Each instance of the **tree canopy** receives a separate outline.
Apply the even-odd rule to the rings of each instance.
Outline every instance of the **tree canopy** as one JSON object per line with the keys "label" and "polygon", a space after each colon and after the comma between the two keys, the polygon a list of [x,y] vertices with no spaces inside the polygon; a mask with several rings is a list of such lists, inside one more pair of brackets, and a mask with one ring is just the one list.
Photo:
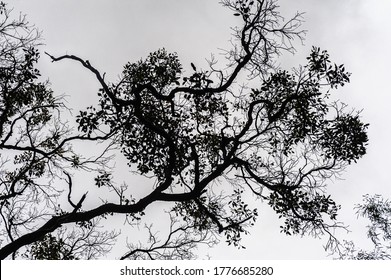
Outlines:
{"label": "tree canopy", "polygon": [[[70,54],[62,55],[46,54],[54,62],[73,61],[92,74],[99,84],[98,102],[79,112],[75,119],[70,118],[62,97],[54,94],[48,84],[40,81],[37,68],[39,33],[22,18],[12,21],[5,3],[1,5],[0,40],[0,187],[1,241],[0,258],[96,258],[109,252],[120,232],[115,229],[98,227],[101,220],[121,215],[135,232],[135,223],[142,223],[146,209],[157,202],[164,202],[170,222],[168,235],[162,242],[148,225],[149,244],[140,244],[129,235],[121,259],[179,259],[196,257],[193,250],[200,242],[212,246],[223,237],[229,245],[241,247],[240,241],[256,221],[258,213],[251,200],[259,198],[278,214],[282,222],[281,231],[286,234],[329,236],[329,247],[334,245],[333,229],[340,226],[337,217],[339,206],[326,192],[327,179],[338,176],[349,164],[357,161],[366,153],[367,125],[361,121],[359,113],[330,98],[333,91],[349,82],[350,75],[343,65],[332,63],[327,51],[313,47],[304,65],[288,71],[276,67],[280,55],[294,51],[293,40],[303,40],[305,32],[301,30],[302,14],[297,14],[287,21],[279,15],[276,0],[222,0],[221,4],[242,20],[240,25],[233,29],[232,49],[227,50],[224,56],[226,64],[222,69],[213,58],[206,69],[199,68],[196,62],[192,63],[190,73],[185,72],[177,54],[168,52],[163,48],[138,61],[126,63],[118,81],[110,82],[89,60]],[[134,186],[132,176],[154,178],[153,189],[142,198],[134,198]],[[124,157],[133,175],[123,184],[116,183],[113,163],[118,157]],[[87,191],[76,199],[74,192],[83,188],[74,177],[83,173],[94,174]],[[92,158],[77,151],[76,146],[81,142],[94,143],[99,151]],[[107,196],[100,198],[92,195],[98,188],[107,192]],[[95,200],[86,207],[86,199]]]}

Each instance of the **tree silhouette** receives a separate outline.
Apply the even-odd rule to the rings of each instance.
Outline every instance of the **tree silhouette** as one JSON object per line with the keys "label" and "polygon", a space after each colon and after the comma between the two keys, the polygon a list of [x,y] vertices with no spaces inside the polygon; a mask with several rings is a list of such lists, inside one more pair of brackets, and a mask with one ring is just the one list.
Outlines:
{"label": "tree silhouette", "polygon": [[[233,29],[233,48],[225,52],[227,64],[222,70],[212,58],[206,71],[191,63],[191,74],[185,75],[178,56],[163,49],[153,52],[145,59],[125,65],[118,82],[107,82],[104,75],[88,61],[74,55],[48,56],[55,62],[66,60],[74,61],[93,74],[101,87],[98,92],[98,101],[79,113],[76,118],[78,134],[74,132],[71,122],[65,123],[58,117],[67,110],[60,98],[55,98],[46,84],[37,83],[38,71],[33,67],[39,55],[32,46],[28,53],[25,45],[34,44],[34,39],[10,53],[19,59],[12,59],[11,71],[2,56],[2,72],[8,73],[2,80],[0,149],[15,153],[13,162],[2,161],[1,206],[3,241],[0,258],[17,257],[19,251],[26,247],[43,256],[36,248],[44,247],[53,234],[65,227],[84,230],[101,218],[108,220],[121,214],[130,226],[141,222],[148,207],[159,202],[164,203],[171,221],[167,238],[161,241],[148,225],[149,244],[136,244],[131,238],[122,258],[161,259],[195,258],[192,251],[199,242],[212,246],[224,235],[228,244],[241,247],[240,241],[257,219],[257,209],[249,205],[250,194],[269,204],[282,221],[281,231],[288,234],[330,235],[329,246],[334,244],[333,228],[341,226],[336,219],[339,207],[325,191],[327,179],[337,176],[350,164],[365,154],[367,125],[362,122],[358,113],[348,110],[345,104],[328,100],[331,90],[348,83],[350,75],[343,66],[330,63],[328,52],[314,46],[305,64],[289,72],[276,67],[276,59],[285,52],[295,52],[291,41],[303,38],[301,13],[286,21],[280,16],[276,2],[271,0],[245,1],[222,0],[221,4],[242,19],[242,25]],[[120,185],[116,183],[111,163],[114,155],[124,157],[131,171],[137,175],[153,179],[153,189],[141,198],[135,198],[133,186],[132,180]],[[75,203],[73,189],[81,189],[73,178],[84,172],[95,174],[94,183]],[[94,158],[89,158],[73,149],[81,141],[94,143],[103,150]],[[117,232],[102,232],[104,245],[108,245],[117,236]],[[93,195],[94,189],[116,193],[100,199]],[[241,84],[239,76],[246,77],[251,86]],[[56,246],[66,238],[59,238],[51,242]],[[91,207],[84,206],[87,200],[94,200]]]}
{"label": "tree silhouette", "polygon": [[342,245],[343,250],[339,250],[339,258],[342,259],[369,260],[387,260],[391,259],[391,202],[379,195],[364,195],[364,204],[358,204],[356,207],[356,214],[360,217],[369,219],[370,223],[367,227],[367,236],[373,243],[373,250],[365,250],[357,248],[353,241],[348,241],[344,240],[343,247]]}

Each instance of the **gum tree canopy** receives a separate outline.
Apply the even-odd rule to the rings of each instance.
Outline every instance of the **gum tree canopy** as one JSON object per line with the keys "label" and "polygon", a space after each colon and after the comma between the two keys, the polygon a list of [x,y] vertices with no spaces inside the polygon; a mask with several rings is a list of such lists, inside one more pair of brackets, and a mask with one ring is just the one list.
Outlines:
{"label": "gum tree canopy", "polygon": [[[293,52],[292,40],[303,38],[301,13],[287,21],[280,16],[276,2],[272,0],[222,0],[221,4],[242,22],[233,31],[232,48],[225,53],[225,66],[212,59],[204,70],[192,63],[186,75],[177,55],[161,48],[140,61],[127,63],[118,81],[108,82],[103,74],[88,61],[76,56],[47,54],[54,63],[69,59],[93,74],[100,85],[96,104],[92,104],[72,119],[61,97],[54,94],[47,84],[39,81],[39,73],[35,66],[39,56],[36,48],[38,36],[23,18],[12,21],[5,4],[1,5],[0,40],[0,147],[1,151],[0,170],[1,258],[69,259],[78,258],[96,258],[109,252],[120,232],[107,224],[121,216],[128,224],[128,229],[122,233],[127,240],[118,256],[123,259],[172,259],[195,258],[194,249],[200,242],[212,246],[222,237],[231,245],[240,247],[240,241],[257,219],[256,203],[267,203],[279,216],[282,222],[281,231],[288,234],[328,235],[333,243],[332,229],[341,225],[336,220],[339,207],[326,192],[325,186],[327,179],[335,176],[366,153],[367,125],[362,122],[358,113],[346,109],[346,105],[328,100],[332,90],[349,82],[349,74],[342,65],[331,63],[327,52],[314,46],[304,65],[287,72],[276,66],[277,59],[285,52]],[[147,243],[132,240],[139,229],[135,224],[142,223],[149,207],[155,203],[164,204],[168,222],[169,233],[163,238],[157,236],[151,226],[146,226]],[[113,161],[124,157],[131,172],[124,184],[116,184]],[[152,178],[154,183],[149,193],[139,199],[134,194],[134,190],[148,187],[138,184],[137,176]],[[99,152],[92,158],[77,151],[77,146],[84,143],[94,144]],[[89,186],[77,179],[79,174],[93,176]]]}

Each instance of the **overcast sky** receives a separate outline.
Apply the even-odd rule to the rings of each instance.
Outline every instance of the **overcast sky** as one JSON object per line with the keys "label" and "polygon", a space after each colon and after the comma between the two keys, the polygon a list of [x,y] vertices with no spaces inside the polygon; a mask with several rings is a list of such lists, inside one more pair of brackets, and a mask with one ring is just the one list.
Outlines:
{"label": "overcast sky", "polygon": [[[229,48],[230,28],[237,20],[230,11],[221,7],[216,0],[33,0],[8,0],[9,5],[16,11],[27,14],[29,21],[42,30],[45,46],[41,49],[54,55],[75,54],[87,59],[114,82],[126,61],[135,61],[162,47],[177,53],[185,66],[193,62],[201,67],[206,67],[205,59],[212,53],[219,54],[219,48]],[[368,154],[357,163],[347,169],[342,181],[328,182],[329,191],[338,203],[342,204],[340,219],[351,226],[352,233],[346,236],[341,232],[341,237],[354,240],[361,246],[368,244],[365,234],[365,221],[357,222],[353,208],[355,204],[361,202],[363,194],[382,194],[391,199],[390,169],[391,149],[389,143],[391,134],[389,122],[391,94],[389,81],[391,58],[391,0],[280,0],[281,12],[286,18],[298,11],[306,13],[303,28],[309,30],[303,46],[297,41],[297,52],[294,56],[287,54],[281,58],[281,64],[289,68],[303,63],[313,44],[329,51],[332,62],[343,63],[352,74],[351,84],[332,93],[352,108],[363,109],[362,116],[365,122],[370,122]],[[321,259],[327,257],[322,247],[323,241],[309,238],[285,237],[280,233],[277,218],[268,207],[261,207],[260,217],[256,226],[251,229],[251,236],[244,238],[245,251],[226,247],[224,242],[208,253],[215,259]],[[55,93],[68,95],[69,104],[76,108],[83,108],[94,95],[98,86],[92,75],[73,62],[50,63],[49,57],[42,56],[40,67],[42,74],[50,80]]]}

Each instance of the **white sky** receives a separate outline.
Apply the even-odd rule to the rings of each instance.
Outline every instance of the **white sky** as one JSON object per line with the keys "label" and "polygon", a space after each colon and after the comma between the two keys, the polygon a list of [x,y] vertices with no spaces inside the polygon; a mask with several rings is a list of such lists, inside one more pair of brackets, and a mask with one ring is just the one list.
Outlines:
{"label": "white sky", "polygon": [[[192,62],[202,67],[206,67],[205,59],[212,53],[219,54],[219,48],[229,48],[230,28],[237,19],[231,12],[221,7],[216,0],[54,0],[8,0],[9,7],[14,7],[15,12],[26,13],[30,22],[42,30],[45,46],[41,49],[55,55],[74,54],[86,59],[107,75],[108,80],[115,80],[127,61],[134,61],[163,46],[170,52],[177,52],[185,68]],[[370,123],[368,153],[363,159],[348,168],[343,181],[329,182],[329,190],[335,200],[342,205],[340,220],[350,224],[353,232],[346,237],[341,231],[341,237],[354,240],[360,245],[368,244],[365,234],[364,221],[357,222],[353,209],[354,204],[361,202],[363,194],[383,194],[391,199],[391,185],[389,181],[391,150],[389,143],[391,132],[389,123],[391,94],[389,79],[391,56],[391,0],[280,0],[281,11],[287,18],[297,11],[306,12],[304,27],[308,32],[304,45],[296,44],[298,52],[294,57],[288,54],[281,59],[282,64],[291,67],[306,63],[304,60],[313,44],[329,51],[332,61],[338,64],[344,63],[348,71],[352,72],[351,83],[332,93],[355,109],[364,109],[362,113],[364,121]],[[323,241],[310,238],[287,237],[279,233],[279,224],[274,214],[266,207],[260,207],[260,217],[256,226],[251,229],[251,236],[245,237],[243,244],[248,247],[246,251],[226,247],[224,242],[208,253],[215,259],[321,259],[327,257],[322,247]],[[51,63],[49,58],[43,55],[40,65],[42,74],[50,79],[55,93],[68,95],[69,104],[78,109],[84,108],[93,97],[98,87],[92,75],[74,62]]]}

